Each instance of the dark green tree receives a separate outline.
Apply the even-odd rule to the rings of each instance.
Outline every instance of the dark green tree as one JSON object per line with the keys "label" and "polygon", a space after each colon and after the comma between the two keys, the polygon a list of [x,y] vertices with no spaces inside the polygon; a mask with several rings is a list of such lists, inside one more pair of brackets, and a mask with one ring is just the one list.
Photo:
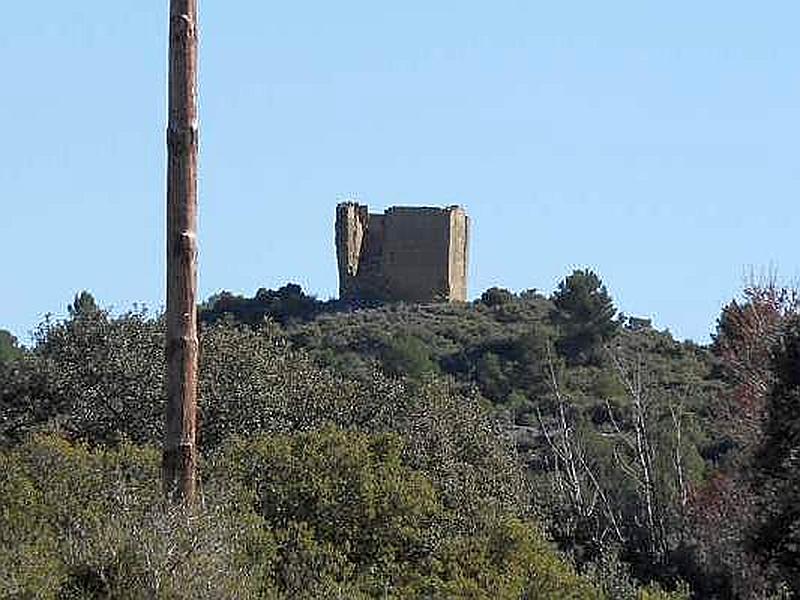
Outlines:
{"label": "dark green tree", "polygon": [[22,351],[19,347],[17,338],[7,331],[0,329],[0,364],[7,362],[20,355]]}
{"label": "dark green tree", "polygon": [[516,299],[513,293],[506,289],[497,287],[492,287],[485,291],[481,296],[480,302],[485,305],[490,307],[499,306],[512,303]]}
{"label": "dark green tree", "polygon": [[276,290],[260,288],[253,298],[249,298],[224,292],[214,295],[203,304],[200,311],[200,318],[203,323],[210,324],[230,316],[241,322],[254,326],[260,325],[268,318],[284,325],[293,322],[307,322],[331,307],[311,295],[305,294],[298,284],[290,283]]}
{"label": "dark green tree", "polygon": [[755,460],[754,488],[758,495],[758,523],[754,540],[754,550],[791,590],[793,594],[800,595],[800,490],[797,485],[800,480],[800,316],[795,316],[790,322],[781,342],[775,352],[775,373],[777,381],[767,400],[767,415],[763,439]]}
{"label": "dark green tree", "polygon": [[67,306],[69,316],[74,319],[98,314],[100,310],[93,296],[90,292],[84,290],[75,295],[73,302]]}
{"label": "dark green tree", "polygon": [[600,278],[592,270],[576,270],[562,281],[553,295],[552,300],[557,310],[555,320],[560,325],[563,336],[558,345],[558,350],[573,362],[582,362],[592,357],[598,345],[609,339],[617,332],[619,325],[615,318],[617,312],[612,299]]}

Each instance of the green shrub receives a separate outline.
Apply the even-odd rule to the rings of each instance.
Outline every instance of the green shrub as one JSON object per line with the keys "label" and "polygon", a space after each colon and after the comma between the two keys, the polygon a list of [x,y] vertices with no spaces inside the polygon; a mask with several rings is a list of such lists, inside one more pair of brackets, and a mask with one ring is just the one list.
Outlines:
{"label": "green shrub", "polygon": [[346,597],[437,598],[531,598],[599,598],[602,594],[558,557],[535,526],[504,513],[490,510],[472,511],[469,521],[463,519],[460,506],[448,506],[432,481],[403,463],[403,440],[395,434],[367,434],[330,428],[318,432],[237,440],[215,462],[212,476],[237,486],[250,497],[256,511],[274,531],[279,546],[273,572],[278,589],[290,598],[334,597],[346,590]]}
{"label": "green shrub", "polygon": [[[595,558],[600,547],[584,553],[587,538],[603,531],[602,518],[579,520],[553,491],[554,478],[542,458],[547,449],[538,435],[540,411],[547,424],[555,407],[548,368],[552,364],[590,462],[628,533],[643,529],[635,514],[637,493],[629,478],[621,477],[609,432],[607,400],[626,433],[630,433],[629,402],[613,363],[602,355],[592,364],[570,364],[549,353],[565,335],[564,313],[538,294],[522,294],[510,302],[491,305],[390,306],[346,314],[325,314],[308,323],[238,325],[224,319],[202,330],[199,410],[201,451],[209,457],[221,451],[232,437],[310,435],[331,426],[363,435],[396,437],[401,466],[428,481],[447,520],[447,544],[470,549],[490,513],[523,520],[533,512],[548,515],[547,530],[580,565]],[[37,431],[60,431],[68,438],[113,453],[132,443],[155,446],[162,441],[164,401],[163,322],[139,312],[113,317],[92,307],[72,311],[70,320],[44,323],[38,332],[36,347],[0,364],[0,447],[12,448]],[[708,418],[709,399],[719,387],[706,349],[676,342],[666,332],[621,330],[613,340],[621,364],[643,364],[652,395],[653,437],[668,451],[655,463],[669,469],[675,448],[668,443],[671,424],[667,407],[677,393],[686,394],[685,408],[694,418],[686,423],[681,454],[689,481],[704,476],[699,448],[713,435],[702,420]],[[381,582],[364,583],[338,543],[318,540],[316,532],[295,524],[272,532],[271,526],[262,529],[279,544],[295,544],[294,563],[300,573],[328,563],[333,574],[307,594],[353,597],[378,593]],[[505,423],[496,422],[486,398],[502,410],[515,412],[516,423],[529,425],[519,438],[528,444],[529,476],[539,489],[534,501]],[[25,571],[24,543],[29,543],[30,575],[62,583],[55,568],[48,573],[35,567],[37,552],[47,559],[46,527],[41,535],[22,536],[13,557],[17,578]],[[637,565],[636,576],[674,581],[674,570],[640,551],[643,538],[630,535],[624,557]],[[432,565],[403,584],[411,595],[448,595]],[[466,577],[462,592],[467,595],[488,588]],[[676,495],[674,487],[665,486],[666,500]],[[124,518],[115,531],[126,532]],[[24,478],[13,485],[26,490]],[[252,561],[269,570],[268,561]],[[277,582],[273,574],[259,581]]]}
{"label": "green shrub", "polygon": [[483,510],[467,523],[459,517],[459,506],[447,506],[432,481],[403,462],[403,442],[397,434],[368,434],[329,428],[316,432],[258,437],[234,442],[207,467],[204,507],[193,509],[165,504],[160,500],[157,451],[124,443],[113,449],[79,446],[54,436],[40,436],[0,456],[0,597],[68,600],[82,598],[178,599],[185,598],[520,598],[599,598],[599,592],[555,554],[535,526],[502,512]]}
{"label": "green shrub", "polygon": [[412,335],[404,335],[389,338],[385,341],[381,356],[382,365],[386,372],[394,376],[405,376],[415,379],[419,379],[426,375],[438,373],[439,369],[438,365],[432,360],[430,348],[420,339]]}
{"label": "green shrub", "polygon": [[140,448],[124,443],[114,450],[100,448],[93,450],[52,437],[38,437],[18,448],[0,453],[0,597],[45,599],[108,598],[176,599],[181,598],[250,598],[257,588],[249,583],[265,560],[251,561],[252,547],[260,548],[258,556],[269,554],[269,540],[255,514],[231,510],[227,503],[212,503],[203,511],[190,511],[161,502],[158,461],[159,453],[152,449]]}

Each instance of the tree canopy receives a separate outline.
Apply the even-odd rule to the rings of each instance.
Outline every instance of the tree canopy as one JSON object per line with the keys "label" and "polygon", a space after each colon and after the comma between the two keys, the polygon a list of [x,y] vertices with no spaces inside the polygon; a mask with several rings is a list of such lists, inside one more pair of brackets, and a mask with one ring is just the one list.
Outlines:
{"label": "tree canopy", "polygon": [[559,312],[558,320],[565,334],[561,344],[562,351],[572,360],[586,359],[598,344],[611,338],[618,331],[619,323],[613,319],[617,312],[613,302],[605,286],[597,275],[592,270],[577,270],[560,282],[552,298],[553,303]]}
{"label": "tree canopy", "polygon": [[[0,500],[10,510],[0,515],[2,575],[16,593],[58,598],[125,595],[134,574],[147,582],[145,597],[308,597],[528,597],[625,598],[677,597],[748,598],[794,588],[793,529],[777,526],[794,520],[794,378],[793,308],[752,297],[727,309],[713,348],[677,341],[651,327],[621,327],[601,279],[587,270],[566,278],[552,296],[493,289],[473,304],[385,305],[356,310],[316,300],[294,285],[225,304],[218,295],[202,315],[199,419],[206,511],[187,528],[181,515],[153,507],[152,494],[158,494],[157,449],[164,432],[163,318],[140,311],[115,316],[78,294],[65,321],[45,320],[29,348],[15,347],[15,358],[0,363]],[[175,567],[158,548],[183,548],[194,539],[193,564],[210,593],[187,581],[180,590],[168,588],[159,574]]]}

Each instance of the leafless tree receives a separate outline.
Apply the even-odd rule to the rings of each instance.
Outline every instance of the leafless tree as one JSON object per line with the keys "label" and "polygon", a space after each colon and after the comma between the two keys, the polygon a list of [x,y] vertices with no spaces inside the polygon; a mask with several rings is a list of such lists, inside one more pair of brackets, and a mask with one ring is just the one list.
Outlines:
{"label": "leafless tree", "polygon": [[551,351],[548,344],[547,358],[548,382],[556,403],[557,436],[552,433],[546,424],[539,407],[537,407],[537,416],[540,428],[553,457],[553,470],[555,483],[561,497],[567,499],[581,517],[592,517],[599,507],[607,519],[609,526],[602,529],[596,540],[601,545],[609,532],[613,533],[616,540],[621,543],[625,540],[618,517],[610,500],[586,458],[585,445],[575,431],[575,425],[567,415],[572,412],[569,400],[562,392],[555,369]]}

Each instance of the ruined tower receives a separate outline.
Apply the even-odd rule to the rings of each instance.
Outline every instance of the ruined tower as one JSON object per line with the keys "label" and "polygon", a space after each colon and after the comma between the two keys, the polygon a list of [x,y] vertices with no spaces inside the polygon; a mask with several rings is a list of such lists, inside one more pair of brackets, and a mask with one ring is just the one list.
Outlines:
{"label": "ruined tower", "polygon": [[352,202],[338,204],[336,215],[336,241],[341,299],[421,302],[466,301],[467,291],[469,220],[463,208],[456,206],[445,208],[411,207],[393,207],[380,214],[369,214],[367,206]]}

